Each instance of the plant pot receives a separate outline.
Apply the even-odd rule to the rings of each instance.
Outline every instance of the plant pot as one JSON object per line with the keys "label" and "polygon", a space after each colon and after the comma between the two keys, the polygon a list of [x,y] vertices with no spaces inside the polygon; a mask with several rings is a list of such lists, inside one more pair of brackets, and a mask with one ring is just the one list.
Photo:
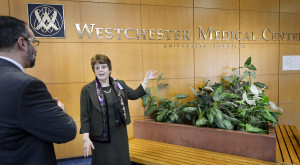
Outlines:
{"label": "plant pot", "polygon": [[223,153],[247,157],[257,159],[268,161],[276,162],[276,137],[275,130],[273,127],[269,129],[270,134],[261,134],[236,131],[201,127],[201,128],[193,126],[177,124],[172,124],[166,123],[156,122],[150,119],[146,120],[139,120],[135,121],[135,138],[138,138],[167,143],[172,144],[201,149]]}

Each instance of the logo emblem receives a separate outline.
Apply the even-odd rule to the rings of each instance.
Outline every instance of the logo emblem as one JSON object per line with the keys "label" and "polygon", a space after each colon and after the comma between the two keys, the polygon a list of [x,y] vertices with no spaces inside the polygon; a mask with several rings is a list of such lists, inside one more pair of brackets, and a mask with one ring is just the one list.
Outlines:
{"label": "logo emblem", "polygon": [[65,37],[64,26],[65,26],[64,22],[64,18],[63,5],[37,4],[28,4],[28,10],[29,26],[32,30],[35,36],[38,37],[46,37],[59,38],[63,38]]}

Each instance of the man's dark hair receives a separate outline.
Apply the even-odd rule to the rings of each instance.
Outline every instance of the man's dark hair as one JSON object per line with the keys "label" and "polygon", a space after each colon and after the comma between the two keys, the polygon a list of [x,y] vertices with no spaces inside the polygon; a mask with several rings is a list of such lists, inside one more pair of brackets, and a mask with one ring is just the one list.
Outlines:
{"label": "man's dark hair", "polygon": [[29,33],[26,27],[27,24],[23,21],[13,17],[7,16],[0,16],[0,50],[2,49],[11,48],[16,42],[19,37],[29,38]]}

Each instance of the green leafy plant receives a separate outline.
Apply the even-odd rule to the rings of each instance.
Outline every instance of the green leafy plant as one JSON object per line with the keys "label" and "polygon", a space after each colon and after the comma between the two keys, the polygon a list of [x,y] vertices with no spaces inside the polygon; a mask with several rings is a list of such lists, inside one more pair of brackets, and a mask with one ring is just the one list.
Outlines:
{"label": "green leafy plant", "polygon": [[162,73],[158,78],[154,86],[154,90],[156,91],[157,95],[158,96],[154,96],[149,92],[151,91],[148,87],[146,90],[147,94],[142,98],[143,100],[143,105],[144,107],[148,106],[147,110],[145,111],[145,115],[151,115],[155,120],[160,122],[175,123],[181,123],[178,114],[180,114],[180,110],[185,106],[185,104],[181,104],[181,101],[177,101],[179,100],[188,97],[188,95],[180,94],[179,94],[175,96],[170,100],[171,99],[163,98],[160,93],[159,89],[168,85],[169,84],[159,84],[160,79],[161,80],[164,73]]}
{"label": "green leafy plant", "polygon": [[234,73],[240,69],[244,70],[243,74],[239,75],[236,73],[229,76],[222,77],[220,82],[212,84],[208,79],[202,88],[201,86],[198,91],[190,87],[194,94],[194,98],[187,98],[191,101],[186,101],[185,103],[181,103],[180,99],[189,97],[184,94],[179,94],[172,98],[171,100],[161,97],[158,89],[160,85],[158,83],[162,75],[158,79],[154,88],[158,96],[152,96],[149,89],[147,89],[147,94],[143,99],[143,106],[148,108],[145,113],[145,115],[151,115],[156,121],[176,123],[191,124],[199,127],[203,126],[208,127],[242,131],[260,133],[268,133],[270,123],[276,126],[277,124],[277,115],[281,114],[282,109],[276,106],[273,102],[269,101],[269,97],[265,93],[265,89],[269,89],[266,84],[259,82],[252,82],[256,77],[256,67],[251,62],[251,57],[249,57],[244,64],[244,66],[233,69]]}

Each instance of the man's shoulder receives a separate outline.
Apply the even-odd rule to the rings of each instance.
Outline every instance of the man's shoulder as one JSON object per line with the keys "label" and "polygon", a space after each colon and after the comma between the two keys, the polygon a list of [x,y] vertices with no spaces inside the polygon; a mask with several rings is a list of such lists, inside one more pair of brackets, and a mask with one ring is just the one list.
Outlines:
{"label": "man's shoulder", "polygon": [[15,72],[10,75],[14,76],[11,78],[17,79],[21,81],[42,81],[40,80],[35,77],[23,72]]}
{"label": "man's shoulder", "polygon": [[14,82],[19,82],[16,84],[21,84],[19,85],[26,83],[32,82],[36,82],[43,83],[42,81],[35,77],[25,73],[21,71],[11,71],[13,72],[9,72],[5,73],[8,75],[3,75],[3,77],[1,76],[3,79],[1,80],[5,80],[5,81],[13,83]]}

